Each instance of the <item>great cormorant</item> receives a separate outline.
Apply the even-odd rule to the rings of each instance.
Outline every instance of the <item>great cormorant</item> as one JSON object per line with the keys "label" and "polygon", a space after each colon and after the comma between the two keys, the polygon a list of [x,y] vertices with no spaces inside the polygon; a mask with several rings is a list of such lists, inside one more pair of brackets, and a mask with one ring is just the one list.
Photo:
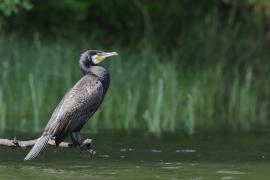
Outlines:
{"label": "great cormorant", "polygon": [[49,139],[54,139],[56,144],[59,145],[68,134],[69,134],[73,143],[75,147],[81,147],[83,143],[81,138],[80,131],[89,118],[94,114],[99,107],[102,102],[107,91],[109,87],[110,82],[110,78],[109,71],[104,66],[96,65],[101,62],[106,58],[112,56],[119,55],[115,52],[104,52],[97,50],[89,50],[83,53],[82,52],[79,62],[80,68],[84,75],[74,86],[74,87],[67,92],[54,111],[48,123],[47,124],[43,133],[34,146],[25,158],[25,160],[30,160],[38,156],[42,151],[48,143]]}

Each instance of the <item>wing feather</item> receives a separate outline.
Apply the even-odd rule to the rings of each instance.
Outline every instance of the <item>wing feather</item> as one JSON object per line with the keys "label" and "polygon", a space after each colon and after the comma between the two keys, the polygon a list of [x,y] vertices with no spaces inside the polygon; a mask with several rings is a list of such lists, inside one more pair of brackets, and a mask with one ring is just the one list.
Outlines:
{"label": "wing feather", "polygon": [[45,132],[50,134],[54,136],[64,135],[73,128],[77,128],[82,125],[88,120],[89,116],[93,114],[97,109],[101,103],[103,99],[104,92],[102,84],[98,79],[98,78],[92,75],[86,75],[80,79],[69,92],[68,91],[56,108],[52,116],[45,129]]}

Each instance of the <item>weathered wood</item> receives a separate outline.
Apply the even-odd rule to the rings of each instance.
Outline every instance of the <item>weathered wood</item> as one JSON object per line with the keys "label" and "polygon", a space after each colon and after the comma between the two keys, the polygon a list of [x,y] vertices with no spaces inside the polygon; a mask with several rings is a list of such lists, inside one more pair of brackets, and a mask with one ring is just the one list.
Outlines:
{"label": "weathered wood", "polygon": [[[13,147],[28,148],[34,146],[35,142],[36,144],[37,139],[31,140],[22,141],[24,140],[17,140],[15,137],[13,140],[7,139],[0,139],[0,146]],[[73,146],[73,144],[68,142],[63,142],[59,144],[59,147],[64,148],[72,148]],[[55,142],[53,140],[49,140],[48,144],[54,146],[55,146]]]}
{"label": "weathered wood", "polygon": [[[1,139],[0,137],[0,146],[12,147],[27,148],[34,146],[35,142],[36,144],[37,139],[31,140],[22,141],[24,140],[17,140],[15,137],[13,140],[7,139]],[[73,148],[73,144],[68,142],[61,142],[58,147],[63,148]],[[92,142],[92,140],[90,139],[86,139],[84,142],[85,146],[86,144],[88,148],[86,149],[90,150],[90,146]],[[56,146],[54,141],[53,140],[49,140],[48,144],[54,146]]]}

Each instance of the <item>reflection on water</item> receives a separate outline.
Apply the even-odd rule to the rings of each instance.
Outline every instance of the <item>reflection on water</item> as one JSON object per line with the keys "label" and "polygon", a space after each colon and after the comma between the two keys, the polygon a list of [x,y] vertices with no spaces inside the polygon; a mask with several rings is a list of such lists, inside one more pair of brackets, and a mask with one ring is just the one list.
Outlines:
{"label": "reflection on water", "polygon": [[155,153],[159,153],[163,151],[162,150],[152,149],[151,152]]}
{"label": "reflection on water", "polygon": [[237,171],[230,171],[226,170],[228,171],[224,170],[221,170],[216,173],[227,174],[233,174],[234,175],[245,174],[245,172]]}
{"label": "reflection on water", "polygon": [[54,147],[48,147],[42,156],[35,161],[27,162],[22,161],[29,150],[5,148],[0,148],[0,179],[102,179],[168,179],[172,180],[183,179],[195,180],[206,179],[268,179],[270,176],[270,164],[269,160],[270,154],[270,150],[269,135],[254,136],[220,137],[215,136],[197,137],[166,137],[158,139],[153,138],[114,136],[93,136],[94,142],[93,146],[97,152],[95,155],[72,149],[58,149],[56,152]]}
{"label": "reflection on water", "polygon": [[105,158],[109,158],[110,156],[106,154],[102,155],[99,155],[99,157]]}
{"label": "reflection on water", "polygon": [[178,150],[180,149],[176,150],[175,152],[180,153],[193,153],[197,151],[193,149],[184,149],[180,150],[182,149]]}

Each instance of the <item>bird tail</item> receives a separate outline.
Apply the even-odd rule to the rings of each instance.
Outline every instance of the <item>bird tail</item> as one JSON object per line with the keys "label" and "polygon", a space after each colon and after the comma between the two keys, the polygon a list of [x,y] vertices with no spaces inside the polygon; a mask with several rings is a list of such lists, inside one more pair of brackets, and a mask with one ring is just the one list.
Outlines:
{"label": "bird tail", "polygon": [[27,155],[24,160],[31,160],[38,156],[44,149],[48,143],[50,136],[51,135],[43,135],[39,138],[38,139],[34,146]]}

